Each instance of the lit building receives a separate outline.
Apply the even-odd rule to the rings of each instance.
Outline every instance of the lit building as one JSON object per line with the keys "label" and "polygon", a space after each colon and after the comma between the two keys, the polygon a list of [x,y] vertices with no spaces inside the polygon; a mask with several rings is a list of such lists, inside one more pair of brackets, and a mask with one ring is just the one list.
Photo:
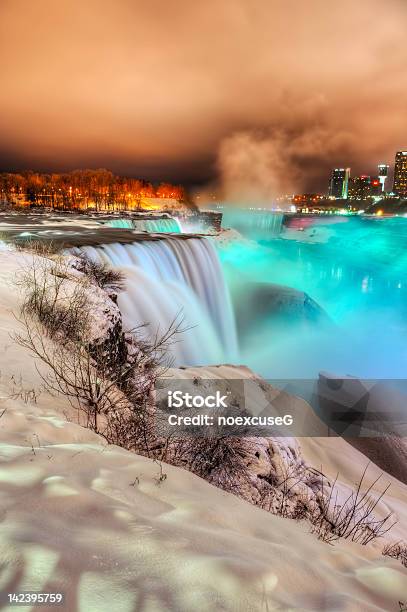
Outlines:
{"label": "lit building", "polygon": [[331,179],[329,186],[329,196],[338,199],[346,199],[348,196],[348,186],[350,174],[350,168],[342,169],[344,168],[337,168],[332,171]]}
{"label": "lit building", "polygon": [[366,175],[360,176],[351,178],[349,182],[348,194],[349,200],[363,200],[367,199],[369,195],[370,185],[370,177]]}
{"label": "lit building", "polygon": [[381,191],[384,192],[385,190],[385,185],[388,175],[389,169],[389,165],[385,164],[379,164],[378,167],[378,176],[380,181],[381,187]]}
{"label": "lit building", "polygon": [[296,206],[300,206],[307,205],[311,206],[316,203],[317,203],[325,197],[321,194],[313,193],[305,194],[298,194],[293,197],[292,201]]}
{"label": "lit building", "polygon": [[380,197],[383,191],[383,184],[380,176],[374,176],[376,177],[371,177],[370,184],[370,196],[373,197]]}
{"label": "lit building", "polygon": [[394,183],[393,190],[397,195],[402,196],[407,196],[407,151],[400,151],[396,153],[395,163],[394,178]]}
{"label": "lit building", "polygon": [[349,180],[348,197],[351,200],[366,200],[373,197],[380,197],[382,190],[382,184],[379,177],[371,177],[366,175],[362,175],[357,177],[354,177]]}

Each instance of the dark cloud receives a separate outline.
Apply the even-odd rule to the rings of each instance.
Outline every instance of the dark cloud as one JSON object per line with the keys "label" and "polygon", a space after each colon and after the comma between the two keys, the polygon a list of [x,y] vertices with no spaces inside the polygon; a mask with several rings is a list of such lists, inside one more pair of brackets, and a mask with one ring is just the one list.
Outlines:
{"label": "dark cloud", "polygon": [[340,0],[207,0],[203,2],[151,0],[58,0],[3,0],[0,6],[0,164],[3,168],[24,167],[59,169],[83,166],[107,166],[118,172],[191,182],[202,182],[215,177],[217,156],[222,183],[229,193],[238,187],[250,194],[251,182],[261,181],[260,197],[267,197],[279,190],[324,189],[331,165],[351,165],[355,171],[373,172],[376,162],[393,160],[395,149],[407,147],[407,99],[405,27],[407,10],[404,0]]}

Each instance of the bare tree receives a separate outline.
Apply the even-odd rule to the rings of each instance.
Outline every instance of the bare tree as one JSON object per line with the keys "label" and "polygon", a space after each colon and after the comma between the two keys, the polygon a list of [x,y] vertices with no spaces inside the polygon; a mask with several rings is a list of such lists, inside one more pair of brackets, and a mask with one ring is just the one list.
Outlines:
{"label": "bare tree", "polygon": [[[94,340],[93,336],[90,300],[91,286],[97,276],[99,284],[106,270],[97,270],[97,264],[92,265],[90,279],[86,276],[74,278],[65,257],[57,256],[45,258],[34,255],[28,258],[19,280],[24,293],[24,299],[18,318],[24,330],[12,336],[17,343],[30,351],[41,365],[37,369],[47,390],[65,396],[76,409],[80,422],[102,436],[108,441],[134,450],[140,447],[147,452],[151,442],[152,417],[149,405],[155,381],[172,364],[168,354],[168,348],[182,330],[182,318],[175,317],[169,328],[162,334],[157,333],[151,342],[143,338],[143,325],[126,335],[120,325],[113,325],[106,338]],[[120,278],[108,276],[110,281],[119,282]],[[128,349],[130,337],[132,350]]]}

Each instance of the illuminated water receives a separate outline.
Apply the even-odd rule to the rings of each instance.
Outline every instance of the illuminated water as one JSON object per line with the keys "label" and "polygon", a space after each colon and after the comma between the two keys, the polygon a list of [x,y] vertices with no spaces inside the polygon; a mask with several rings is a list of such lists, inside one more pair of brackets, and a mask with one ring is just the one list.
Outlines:
{"label": "illuminated water", "polygon": [[266,239],[273,236],[278,236],[281,232],[284,214],[277,212],[257,210],[251,210],[248,212],[245,210],[237,208],[225,208],[223,211],[223,227],[232,227],[237,230],[243,235],[257,240],[262,239]]}
{"label": "illuminated water", "polygon": [[[255,242],[228,246],[221,254],[224,267],[236,304],[248,290],[253,282],[276,283],[307,292],[328,314],[334,324],[312,322],[305,326],[294,317],[278,320],[272,315],[260,318],[253,312],[250,328],[242,345],[242,361],[268,378],[314,377],[321,370],[374,378],[404,378],[407,371],[407,220],[402,218],[374,220],[341,217],[325,221],[309,220],[292,223],[292,228],[278,237],[272,235],[265,240],[263,228],[259,227],[259,239]],[[229,214],[229,225],[233,226],[233,216]],[[236,226],[241,224],[241,213]]]}
{"label": "illuminated water", "polygon": [[133,229],[136,231],[143,231],[153,233],[180,233],[182,232],[180,224],[178,220],[174,218],[166,218],[149,219],[125,218],[112,219],[107,222],[106,225],[113,227],[124,229]]}
{"label": "illuminated water", "polygon": [[205,365],[213,363],[235,362],[237,358],[237,341],[234,319],[230,299],[216,250],[209,240],[196,238],[183,240],[174,237],[162,240],[137,242],[123,245],[116,243],[94,247],[85,246],[79,249],[95,260],[104,261],[124,272],[126,279],[126,289],[118,295],[118,305],[122,313],[125,327],[129,330],[148,322],[143,332],[152,339],[165,333],[179,314],[183,319],[183,328],[187,328],[170,348],[176,365]]}
{"label": "illuminated water", "polygon": [[[116,244],[84,249],[94,256],[124,270],[128,279],[127,289],[119,297],[119,304],[128,328],[149,321],[148,333],[154,334],[159,327],[163,332],[180,310],[191,328],[172,349],[177,365],[202,365],[228,362],[244,364],[269,379],[315,378],[321,370],[367,378],[405,378],[407,369],[407,219],[370,219],[345,217],[315,218],[293,218],[282,227],[283,215],[250,211],[225,214],[225,223],[246,233],[243,241],[227,243],[218,248],[222,266],[215,250],[216,240],[200,239],[182,240],[178,238],[124,245]],[[234,319],[226,283],[232,296],[238,327],[236,336]],[[318,308],[300,292],[305,292],[326,314],[318,315]],[[276,289],[276,285],[292,288],[300,293]],[[284,296],[282,307],[277,311],[274,305]]]}

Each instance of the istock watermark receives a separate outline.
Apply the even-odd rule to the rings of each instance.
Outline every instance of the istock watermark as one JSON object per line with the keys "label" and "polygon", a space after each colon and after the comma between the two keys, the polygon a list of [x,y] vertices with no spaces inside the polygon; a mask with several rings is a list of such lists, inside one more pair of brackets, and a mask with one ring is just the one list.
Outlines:
{"label": "istock watermark", "polygon": [[407,381],[363,381],[349,377],[341,378],[321,374],[317,380],[304,380],[264,381],[256,378],[226,379],[205,379],[198,377],[187,379],[162,378],[157,381],[155,390],[156,404],[155,423],[158,435],[183,437],[248,436],[275,437],[331,437],[335,436],[379,438],[386,435],[407,436]]}
{"label": "istock watermark", "polygon": [[288,406],[285,410],[278,409],[263,392],[256,395],[256,385],[251,385],[249,381],[238,379],[229,380],[219,379],[200,379],[183,379],[183,380],[161,379],[156,386],[156,403],[158,408],[156,422],[159,435],[180,437],[187,436],[209,437],[240,436],[288,436],[293,434],[289,429],[293,427],[295,419]]}
{"label": "istock watermark", "polygon": [[186,427],[191,426],[207,426],[216,425],[219,427],[256,427],[289,426],[293,425],[294,420],[292,415],[288,414],[281,416],[272,417],[250,416],[225,416],[223,415],[211,416],[207,414],[197,414],[193,416],[187,415],[182,416],[175,414],[168,414],[168,424],[171,426],[182,426]]}
{"label": "istock watermark", "polygon": [[184,393],[180,390],[176,391],[167,391],[167,402],[169,408],[181,408],[185,407],[190,408],[192,407],[199,408],[205,407],[210,408],[227,408],[228,406],[226,402],[227,398],[227,395],[221,395],[220,391],[216,391],[215,395],[208,395],[206,396],[188,393],[189,392]]}

